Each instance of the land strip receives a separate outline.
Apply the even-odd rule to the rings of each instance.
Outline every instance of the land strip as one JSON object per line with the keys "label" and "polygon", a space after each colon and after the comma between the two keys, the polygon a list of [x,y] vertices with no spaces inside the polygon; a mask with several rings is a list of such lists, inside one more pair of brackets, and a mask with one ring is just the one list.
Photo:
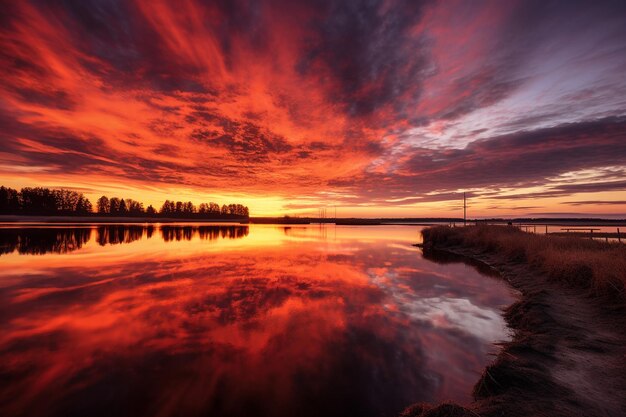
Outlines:
{"label": "land strip", "polygon": [[[450,404],[434,406],[419,404],[408,408],[402,415],[413,417],[459,416],[508,416],[626,416],[626,320],[624,294],[626,247],[622,245],[576,239],[533,235],[505,226],[479,226],[459,229],[440,227],[425,230],[423,248],[426,258],[430,252],[442,250],[471,258],[492,267],[521,294],[521,299],[506,309],[504,315],[509,327],[514,330],[513,340],[503,344],[495,362],[486,368],[474,388],[474,403],[467,407]],[[599,263],[605,257],[607,264]]]}

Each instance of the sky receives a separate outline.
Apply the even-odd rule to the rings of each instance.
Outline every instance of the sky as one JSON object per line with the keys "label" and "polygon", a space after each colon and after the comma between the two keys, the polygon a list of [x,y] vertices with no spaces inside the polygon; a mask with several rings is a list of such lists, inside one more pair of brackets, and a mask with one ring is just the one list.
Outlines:
{"label": "sky", "polygon": [[338,216],[377,217],[462,216],[462,194],[467,192],[469,217],[522,216],[597,216],[626,218],[626,1],[507,1],[329,0],[285,1],[116,0],[0,1],[0,184],[17,188],[28,186],[64,187],[83,192],[94,201],[101,195],[133,198],[159,207],[166,198],[196,202],[241,203],[249,206],[252,215],[316,215],[321,207]]}

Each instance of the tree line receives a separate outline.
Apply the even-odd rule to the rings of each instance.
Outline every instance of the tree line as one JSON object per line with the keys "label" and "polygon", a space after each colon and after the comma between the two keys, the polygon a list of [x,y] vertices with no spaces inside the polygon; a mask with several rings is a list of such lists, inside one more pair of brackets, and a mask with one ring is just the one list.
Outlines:
{"label": "tree line", "polygon": [[[156,210],[151,204],[146,209],[143,203],[129,198],[110,197],[102,196],[97,200],[95,210],[98,215],[109,216],[178,218],[193,219],[237,219],[249,217],[249,207],[239,204],[225,204],[221,206],[213,202],[200,204],[198,207],[191,202],[186,202],[166,200],[160,209]],[[94,215],[94,208],[91,202],[81,193],[74,191],[62,189],[51,189],[40,187],[33,188],[27,187],[18,191],[14,189],[0,186],[0,214],[21,215]]]}
{"label": "tree line", "polygon": [[191,202],[177,202],[166,200],[160,210],[160,214],[169,215],[174,217],[198,214],[199,216],[228,215],[243,217],[249,217],[249,212],[248,207],[238,204],[220,205],[212,202],[208,203],[202,203],[197,207]]}
{"label": "tree line", "polygon": [[190,202],[172,201],[166,200],[158,211],[151,205],[144,209],[143,203],[130,199],[121,199],[116,197],[110,198],[103,196],[98,199],[96,206],[99,214],[108,215],[155,216],[173,218],[199,219],[206,218],[245,218],[249,217],[249,210],[247,206],[239,204],[220,205],[216,203],[202,203],[198,206]]}
{"label": "tree line", "polygon": [[0,214],[49,215],[87,215],[93,212],[93,207],[90,201],[81,193],[74,191],[63,189],[51,189],[39,187],[30,187],[22,188],[20,191],[2,186],[0,188]]}

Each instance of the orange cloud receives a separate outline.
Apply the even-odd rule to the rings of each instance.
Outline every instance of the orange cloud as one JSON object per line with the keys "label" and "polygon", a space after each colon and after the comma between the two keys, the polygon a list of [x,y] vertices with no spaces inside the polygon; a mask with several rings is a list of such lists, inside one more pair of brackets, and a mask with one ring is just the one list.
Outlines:
{"label": "orange cloud", "polygon": [[[560,14],[581,15],[597,39],[620,22],[596,26],[611,10],[600,6],[586,10],[539,10],[523,2],[504,5],[425,4],[401,0],[372,4],[329,1],[292,3],[285,1],[209,3],[188,0],[177,2],[135,0],[98,4],[89,1],[64,5],[21,2],[7,6],[6,18],[0,23],[2,78],[0,85],[1,132],[0,171],[5,186],[52,185],[84,189],[92,199],[120,188],[126,196],[157,205],[169,194],[224,198],[233,196],[249,200],[253,214],[314,213],[320,205],[339,205],[345,215],[424,215],[436,209],[442,216],[456,212],[443,206],[394,204],[400,198],[458,192],[469,185],[448,184],[443,188],[427,175],[407,177],[406,164],[437,148],[449,155],[479,140],[500,138],[507,134],[624,116],[618,100],[625,86],[618,74],[624,58],[612,53],[621,41],[617,36],[597,50],[600,55],[587,72],[598,81],[594,93],[585,92],[584,75],[563,69],[587,45],[566,22],[551,25],[549,19]],[[532,185],[548,186],[550,177],[588,169],[624,168],[623,163],[600,158],[582,163],[571,161],[567,171],[553,170]],[[543,84],[562,78],[581,79],[544,94],[545,108],[530,108]],[[569,37],[573,40],[560,56],[545,55],[545,39]],[[485,191],[519,185],[506,176],[476,187]],[[518,16],[526,16],[543,38],[528,33]],[[521,143],[507,155],[533,153],[533,148]],[[489,213],[490,202],[476,201],[480,214]],[[556,205],[547,199],[541,207],[555,209]],[[623,150],[617,147],[615,155],[623,157]]]}

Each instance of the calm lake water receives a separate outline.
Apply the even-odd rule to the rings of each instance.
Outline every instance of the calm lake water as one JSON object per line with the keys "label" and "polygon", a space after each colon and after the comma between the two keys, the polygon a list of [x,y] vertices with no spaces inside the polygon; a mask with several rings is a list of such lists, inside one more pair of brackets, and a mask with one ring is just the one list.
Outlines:
{"label": "calm lake water", "polygon": [[0,416],[394,416],[412,402],[450,399],[466,403],[483,367],[493,360],[494,343],[509,337],[499,309],[514,302],[514,293],[491,273],[449,257],[424,258],[420,250],[410,245],[420,240],[418,226],[312,226],[98,225],[94,226],[0,227]]}

